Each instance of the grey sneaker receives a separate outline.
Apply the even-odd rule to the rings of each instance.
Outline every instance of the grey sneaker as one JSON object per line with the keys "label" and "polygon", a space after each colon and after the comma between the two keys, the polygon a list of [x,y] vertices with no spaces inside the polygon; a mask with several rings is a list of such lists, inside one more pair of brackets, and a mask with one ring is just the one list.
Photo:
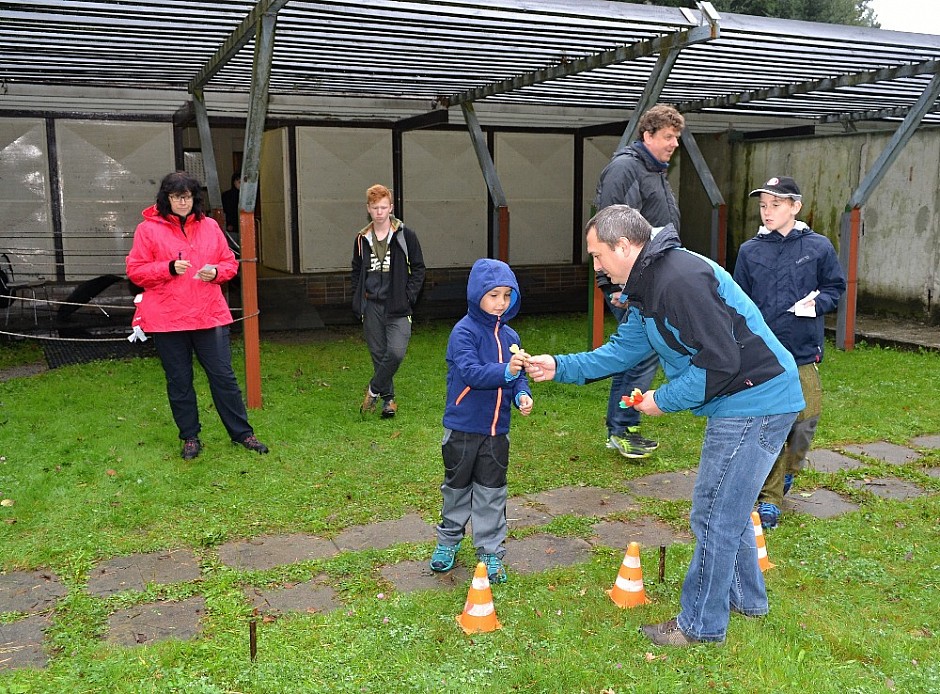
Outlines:
{"label": "grey sneaker", "polygon": [[696,644],[701,642],[684,634],[679,628],[677,623],[677,619],[673,619],[659,624],[647,625],[640,627],[639,631],[647,636],[655,645],[662,646],[669,646],[684,647]]}
{"label": "grey sneaker", "polygon": [[633,427],[628,427],[625,434],[634,444],[651,452],[656,450],[659,446],[657,441],[644,437],[640,433],[638,425]]}
{"label": "grey sneaker", "polygon": [[616,450],[623,456],[632,459],[640,459],[650,457],[650,451],[642,446],[634,440],[635,435],[625,432],[624,436],[614,435],[610,435],[605,446],[609,449]]}
{"label": "grey sneaker", "polygon": [[266,454],[270,451],[267,446],[261,442],[252,434],[237,442],[249,450],[258,452],[260,454]]}
{"label": "grey sneaker", "polygon": [[197,437],[191,437],[184,440],[181,455],[184,460],[191,460],[195,458],[200,454],[202,446],[200,439]]}

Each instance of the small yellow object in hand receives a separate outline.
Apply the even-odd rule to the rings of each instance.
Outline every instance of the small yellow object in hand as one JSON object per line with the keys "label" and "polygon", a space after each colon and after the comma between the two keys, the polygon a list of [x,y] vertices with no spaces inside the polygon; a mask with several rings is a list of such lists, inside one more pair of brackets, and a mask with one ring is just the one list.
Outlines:
{"label": "small yellow object in hand", "polygon": [[510,352],[514,354],[519,353],[521,350],[517,343],[513,343],[509,348]]}

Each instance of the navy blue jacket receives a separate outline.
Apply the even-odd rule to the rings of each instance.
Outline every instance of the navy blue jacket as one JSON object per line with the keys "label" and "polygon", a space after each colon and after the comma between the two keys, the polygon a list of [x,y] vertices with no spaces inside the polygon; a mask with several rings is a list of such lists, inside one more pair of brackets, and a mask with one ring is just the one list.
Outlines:
{"label": "navy blue jacket", "polygon": [[[846,279],[833,246],[828,238],[815,232],[802,222],[798,222],[786,236],[762,227],[755,237],[741,245],[732,277],[752,299],[758,307],[768,325],[780,341],[793,355],[798,365],[819,362],[823,359],[824,333],[824,315],[836,309],[840,298],[846,287]],[[815,299],[816,317],[799,317],[787,310],[813,290],[821,292]]]}
{"label": "navy blue jacket", "polygon": [[[467,293],[468,312],[453,328],[448,341],[446,360],[448,367],[446,405],[442,424],[447,428],[464,432],[488,435],[506,434],[509,430],[512,404],[518,405],[518,397],[522,392],[532,396],[524,372],[508,381],[506,377],[506,364],[511,358],[510,346],[516,344],[523,348],[518,333],[506,324],[519,312],[521,296],[515,275],[505,262],[489,259],[480,259],[475,262],[469,275]],[[484,312],[480,306],[480,299],[494,287],[510,287],[512,291],[511,305],[500,317]]]}
{"label": "navy blue jacket", "polygon": [[606,344],[588,353],[556,356],[556,382],[582,383],[625,371],[647,356],[651,349],[658,354],[668,382],[655,390],[654,401],[664,413],[688,409],[697,415],[721,417],[745,417],[800,412],[805,406],[795,360],[768,328],[756,306],[723,268],[706,258],[680,247],[677,231],[669,225],[647,242],[637,259],[623,290],[630,300],[627,315]]}

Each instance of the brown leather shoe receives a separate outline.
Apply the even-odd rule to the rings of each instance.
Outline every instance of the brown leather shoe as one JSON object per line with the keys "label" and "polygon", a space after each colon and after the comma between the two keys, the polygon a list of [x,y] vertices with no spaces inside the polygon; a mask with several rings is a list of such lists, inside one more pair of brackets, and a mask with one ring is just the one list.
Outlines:
{"label": "brown leather shoe", "polygon": [[378,396],[372,394],[368,386],[365,393],[360,409],[360,413],[375,412],[376,404],[378,400]]}
{"label": "brown leather shoe", "polygon": [[382,418],[391,418],[395,416],[397,412],[397,404],[393,398],[388,398],[390,399],[384,401],[382,410],[381,414]]}

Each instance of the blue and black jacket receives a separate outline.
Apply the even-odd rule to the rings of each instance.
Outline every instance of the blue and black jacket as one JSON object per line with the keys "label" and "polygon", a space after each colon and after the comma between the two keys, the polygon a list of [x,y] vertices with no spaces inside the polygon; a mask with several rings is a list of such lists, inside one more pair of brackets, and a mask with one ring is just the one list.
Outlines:
{"label": "blue and black jacket", "polygon": [[[515,378],[508,375],[507,364],[512,355],[510,348],[514,343],[523,348],[518,334],[507,324],[520,310],[521,296],[515,275],[505,262],[489,259],[480,259],[475,262],[469,275],[467,293],[468,312],[455,326],[449,337],[446,355],[447,367],[447,397],[443,425],[447,428],[464,432],[488,435],[507,434],[510,426],[511,405],[518,405],[520,393],[531,395],[524,372]],[[485,294],[497,287],[508,287],[512,289],[511,305],[500,317],[484,312],[480,307],[480,301]]]}
{"label": "blue and black jacket", "polygon": [[581,383],[625,371],[645,357],[651,349],[658,354],[668,382],[655,391],[655,402],[664,413],[688,409],[701,416],[742,417],[800,412],[805,405],[794,359],[769,329],[754,303],[721,267],[710,260],[681,247],[676,229],[670,225],[654,235],[642,250],[623,289],[630,301],[627,315],[608,342],[594,351],[555,357],[557,368],[555,381]]}

